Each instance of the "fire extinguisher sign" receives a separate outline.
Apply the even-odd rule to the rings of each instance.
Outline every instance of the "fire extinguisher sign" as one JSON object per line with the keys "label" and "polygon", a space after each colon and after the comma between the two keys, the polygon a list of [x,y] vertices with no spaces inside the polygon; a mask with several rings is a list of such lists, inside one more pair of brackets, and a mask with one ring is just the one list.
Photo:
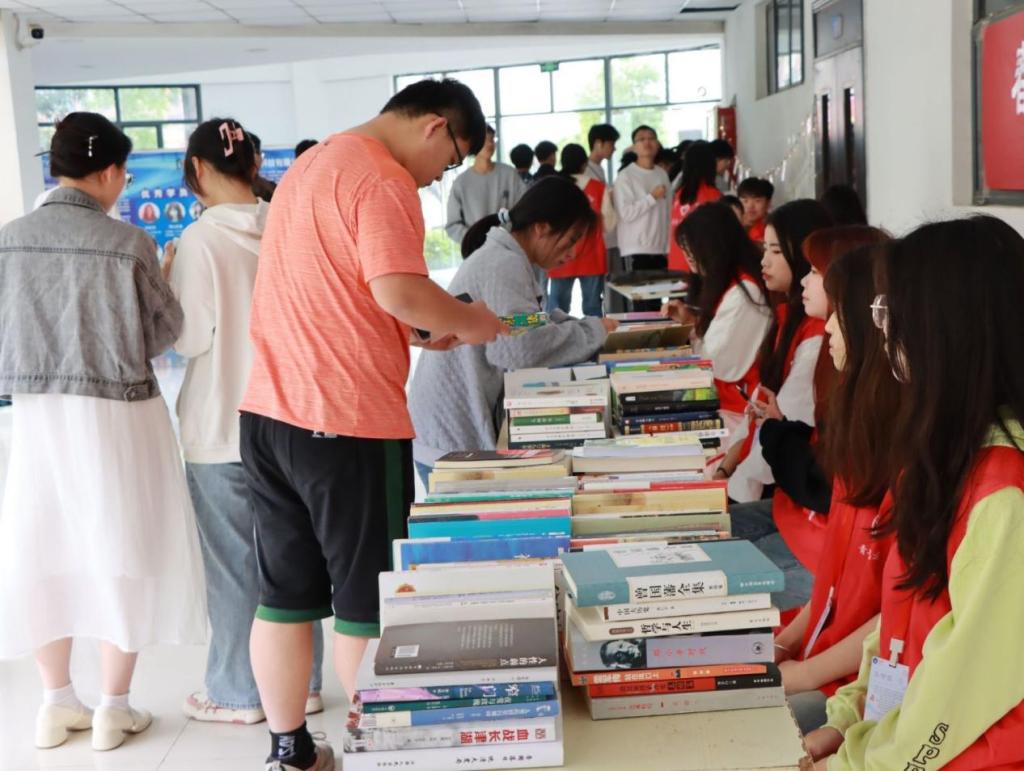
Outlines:
{"label": "fire extinguisher sign", "polygon": [[991,190],[1024,191],[1024,80],[1024,10],[991,23],[982,31],[981,50],[981,128],[983,173],[984,185]]}

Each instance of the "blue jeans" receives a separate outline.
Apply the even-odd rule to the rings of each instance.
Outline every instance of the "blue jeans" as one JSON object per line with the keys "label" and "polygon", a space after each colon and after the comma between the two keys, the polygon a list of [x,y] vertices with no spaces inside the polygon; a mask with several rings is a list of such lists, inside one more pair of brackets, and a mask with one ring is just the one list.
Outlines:
{"label": "blue jeans", "polygon": [[[604,276],[584,276],[578,277],[580,282],[583,302],[583,315],[588,316],[599,317],[603,315],[603,308]],[[577,277],[553,278],[549,280],[549,286],[546,309],[550,313],[557,307],[568,314],[571,306],[572,289]]]}
{"label": "blue jeans", "polygon": [[827,721],[827,717],[825,705],[827,700],[825,694],[817,690],[793,693],[787,697],[788,702],[802,735],[806,735],[812,731],[822,727]]}
{"label": "blue jeans", "polygon": [[814,578],[795,557],[780,535],[773,519],[771,498],[747,503],[734,504],[729,507],[733,537],[750,541],[785,574],[785,591],[773,594],[773,602],[782,610],[803,606],[809,601]]}
{"label": "blue jeans", "polygon": [[[210,464],[187,463],[186,474],[199,532],[205,569],[208,610],[212,632],[208,655],[205,682],[208,697],[219,706],[236,709],[260,708],[260,698],[251,667],[249,649],[250,632],[259,597],[258,576],[254,543],[254,523],[244,471],[240,463]],[[313,665],[309,688],[311,692],[322,690],[323,634],[321,624],[314,624]]]}

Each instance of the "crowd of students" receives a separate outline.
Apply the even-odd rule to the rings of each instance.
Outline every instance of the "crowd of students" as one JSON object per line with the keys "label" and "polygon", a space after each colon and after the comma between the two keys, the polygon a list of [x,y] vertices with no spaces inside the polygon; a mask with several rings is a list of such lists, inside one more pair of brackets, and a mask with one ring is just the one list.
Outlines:
{"label": "crowd of students", "polygon": [[[160,267],[154,243],[142,231],[106,216],[124,188],[130,139],[100,114],[72,113],[56,126],[49,163],[61,186],[35,211],[0,230],[0,393],[15,395],[12,455],[0,518],[0,658],[34,654],[44,689],[35,738],[38,747],[58,747],[71,731],[91,729],[94,749],[112,749],[150,725],[151,715],[128,702],[137,651],[153,643],[200,643],[212,627],[205,690],[187,696],[185,711],[198,720],[268,722],[274,771],[335,768],[331,745],[309,734],[304,715],[322,709],[320,619],[334,617],[334,668],[348,695],[367,640],[378,633],[377,574],[390,568],[389,542],[403,533],[414,477],[446,451],[496,446],[503,373],[509,369],[570,364],[592,358],[616,323],[602,316],[593,283],[585,290],[586,318],[565,313],[566,282],[604,277],[613,243],[633,268],[676,266],[689,273],[689,297],[664,305],[663,313],[692,325],[694,350],[711,359],[731,442],[714,475],[728,481],[734,535],[752,540],[785,570],[791,619],[775,641],[784,684],[818,769],[1006,769],[1024,766],[1024,678],[1016,651],[1024,530],[1024,367],[1018,335],[1024,323],[1024,238],[1000,220],[982,216],[925,225],[898,239],[867,225],[859,199],[842,189],[769,209],[773,190],[764,180],[744,180],[731,200],[716,185],[732,149],[698,141],[667,155],[648,126],[632,131],[632,154],[609,192],[602,167],[620,135],[606,124],[591,130],[589,152],[573,143],[531,180],[523,152],[506,171],[493,162],[494,136],[469,88],[451,80],[418,82],[397,93],[371,121],[303,149],[267,203],[258,197],[259,144],[245,127],[222,117],[201,124],[188,141],[184,181],[207,209]],[[447,293],[429,279],[422,253],[424,227],[417,191],[469,157],[474,163],[456,182],[449,228],[466,257]],[[149,360],[171,346],[189,360],[178,407],[184,464]],[[92,711],[77,700],[68,664],[77,638],[101,640],[101,703]],[[543,308],[546,275],[550,324],[513,338],[498,316]],[[411,344],[425,350],[406,396]],[[544,146],[534,154],[549,162],[558,149]]]}

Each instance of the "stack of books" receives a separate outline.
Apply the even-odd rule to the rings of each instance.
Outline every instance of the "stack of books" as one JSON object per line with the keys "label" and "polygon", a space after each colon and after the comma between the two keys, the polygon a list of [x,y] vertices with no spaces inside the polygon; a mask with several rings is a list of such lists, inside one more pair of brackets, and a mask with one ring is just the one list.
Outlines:
{"label": "stack of books", "polygon": [[706,464],[705,448],[700,437],[692,432],[673,432],[653,435],[620,436],[602,440],[587,441],[582,447],[574,448],[572,452],[573,471],[579,474],[610,474],[664,472],[686,472],[703,474]]}
{"label": "stack of books", "polygon": [[590,374],[599,374],[601,378],[571,379],[582,369],[537,369],[510,371],[505,374],[505,388],[504,407],[507,412],[508,444],[509,449],[540,448],[573,448],[588,439],[603,438],[608,435],[608,414],[609,392],[605,367],[589,367]]}
{"label": "stack of books", "polygon": [[662,317],[656,312],[633,312],[622,314],[613,314],[609,316],[620,322],[620,326],[609,334],[598,356],[598,362],[605,364],[640,361],[648,362],[654,360],[680,360],[692,357],[692,349],[689,342],[692,327]]}
{"label": "stack of books", "polygon": [[511,570],[480,568],[382,573],[380,577],[382,636],[369,644],[357,677],[356,690],[343,739],[344,767],[348,771],[388,768],[419,769],[487,768],[510,769],[561,766],[564,758],[558,678],[558,640],[551,566],[532,566]]}
{"label": "stack of books", "polygon": [[582,688],[593,720],[780,706],[785,703],[780,672],[774,664],[773,628],[779,624],[779,611],[771,606],[770,593],[783,589],[783,573],[748,541],[730,540],[683,544],[635,544],[564,554],[562,579],[567,590],[565,639],[566,662],[572,683]]}
{"label": "stack of books", "polygon": [[706,361],[696,362],[642,362],[612,365],[611,369],[612,411],[615,428],[623,435],[636,435],[674,432],[692,432],[708,447],[718,447],[728,433],[718,412],[720,405],[712,371]]}

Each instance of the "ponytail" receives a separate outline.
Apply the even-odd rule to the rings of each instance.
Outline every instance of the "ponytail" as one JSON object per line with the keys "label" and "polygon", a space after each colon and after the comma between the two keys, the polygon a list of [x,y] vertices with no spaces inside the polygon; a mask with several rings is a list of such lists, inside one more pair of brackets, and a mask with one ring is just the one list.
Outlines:
{"label": "ponytail", "polygon": [[534,182],[512,208],[484,217],[469,228],[461,243],[461,250],[464,260],[483,245],[490,230],[499,225],[514,233],[524,230],[535,224],[546,224],[559,236],[576,228],[583,228],[586,233],[596,225],[597,218],[586,195],[572,180],[562,176],[552,175]]}
{"label": "ponytail", "polygon": [[183,164],[184,182],[194,193],[202,194],[192,159],[199,158],[211,165],[221,174],[250,186],[257,172],[255,155],[258,151],[252,135],[247,133],[237,121],[229,118],[214,118],[200,124],[190,136]]}

